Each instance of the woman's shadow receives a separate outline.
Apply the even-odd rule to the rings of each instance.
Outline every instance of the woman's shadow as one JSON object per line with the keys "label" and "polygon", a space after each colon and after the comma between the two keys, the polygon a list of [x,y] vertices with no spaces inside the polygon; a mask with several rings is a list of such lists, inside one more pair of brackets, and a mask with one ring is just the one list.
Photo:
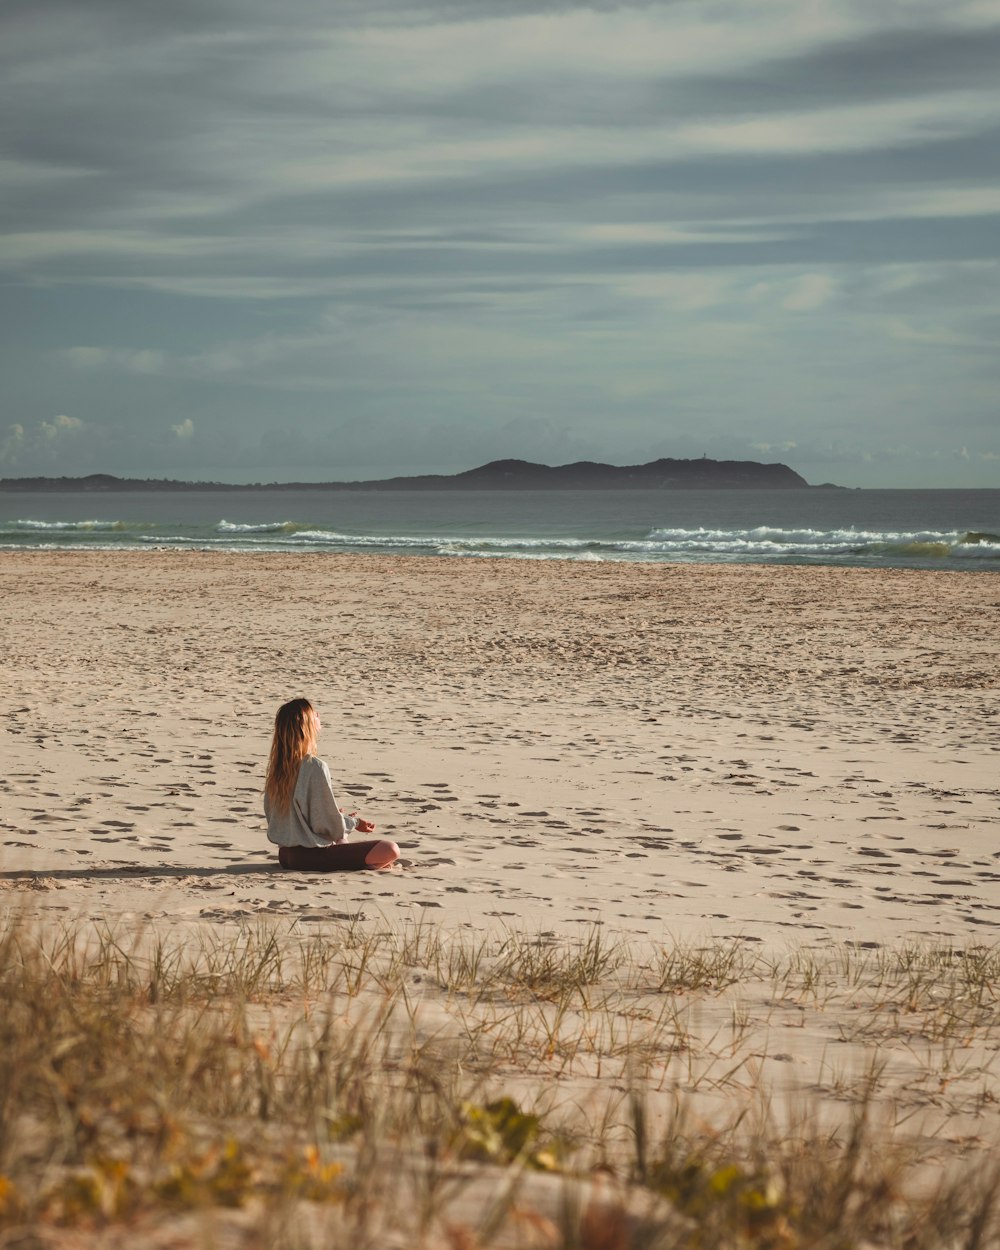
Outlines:
{"label": "woman's shadow", "polygon": [[132,865],[119,865],[114,867],[33,869],[24,869],[0,871],[0,880],[14,882],[19,881],[30,882],[34,880],[103,880],[171,877],[175,878],[266,875],[286,872],[274,858],[257,862],[234,864],[219,867],[163,865],[150,866]]}

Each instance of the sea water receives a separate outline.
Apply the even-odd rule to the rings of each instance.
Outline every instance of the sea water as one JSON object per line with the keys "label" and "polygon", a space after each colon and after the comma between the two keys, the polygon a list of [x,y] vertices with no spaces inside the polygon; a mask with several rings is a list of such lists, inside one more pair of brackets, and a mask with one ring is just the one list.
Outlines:
{"label": "sea water", "polygon": [[1000,490],[762,490],[364,491],[293,490],[0,493],[0,549],[183,550],[387,553],[462,558],[710,563],[766,563],[1000,571]]}

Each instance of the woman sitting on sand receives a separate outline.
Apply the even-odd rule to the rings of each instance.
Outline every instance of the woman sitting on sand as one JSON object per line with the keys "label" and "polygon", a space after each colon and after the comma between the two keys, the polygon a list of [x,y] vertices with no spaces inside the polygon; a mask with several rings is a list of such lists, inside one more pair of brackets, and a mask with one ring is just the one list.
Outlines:
{"label": "woman sitting on sand", "polygon": [[400,855],[395,842],[382,840],[347,843],[348,834],[354,829],[361,833],[373,833],[376,825],[353,814],[345,817],[334,796],[328,766],[314,754],[321,726],[320,717],[308,700],[302,697],[283,704],[277,712],[264,789],[264,806],[269,840],[279,846],[279,863],[286,868],[313,871],[333,871],[388,868]]}

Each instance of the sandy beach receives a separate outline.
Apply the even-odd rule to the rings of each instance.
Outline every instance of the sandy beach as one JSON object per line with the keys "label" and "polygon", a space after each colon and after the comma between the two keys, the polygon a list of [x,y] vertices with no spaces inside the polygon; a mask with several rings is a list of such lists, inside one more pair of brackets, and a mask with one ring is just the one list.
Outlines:
{"label": "sandy beach", "polygon": [[[46,1229],[41,1245],[270,1247],[328,1245],[536,1248],[658,1246],[734,1245],[791,1249],[835,1228],[867,1245],[904,1245],[878,1233],[904,1204],[926,1247],[948,1246],[961,1221],[993,1220],[1000,1084],[995,999],[1000,892],[998,581],[993,574],[365,557],[42,552],[3,556],[1,903],[16,940],[0,947],[0,974],[21,1006],[0,1024],[14,1091],[84,1047],[79,1026],[96,1001],[94,1055],[69,1077],[77,1145],[68,1150],[62,1111],[39,1159],[37,1101],[0,1134],[0,1227]],[[260,788],[275,707],[298,693],[312,698],[324,718],[321,745],[345,808],[360,810],[401,845],[403,864],[386,873],[300,874],[282,871],[265,837]],[[494,1120],[520,1105],[541,1117],[526,1146],[508,1147]],[[389,1205],[372,1189],[371,1159],[400,1173]],[[565,1138],[577,1143],[555,1176],[520,1175],[555,1160]],[[108,1011],[117,1019],[121,1062],[102,1043]],[[158,1088],[182,1059],[188,1085]],[[582,1215],[566,1232],[567,1184]],[[78,940],[97,944],[88,964],[73,953]],[[747,1231],[746,1202],[766,1217]]]}
{"label": "sandy beach", "polygon": [[[806,568],[660,565],[152,553],[9,553],[2,558],[4,775],[0,881],[64,915],[209,922],[273,913],[308,924],[339,916],[430,917],[446,928],[566,930],[595,923],[639,939],[741,937],[773,945],[895,941],[917,937],[952,943],[994,940],[1000,922],[998,585],[995,576]],[[275,707],[304,692],[323,712],[323,751],[343,800],[400,843],[407,867],[391,876],[303,877],[278,870],[260,816],[261,777]]]}

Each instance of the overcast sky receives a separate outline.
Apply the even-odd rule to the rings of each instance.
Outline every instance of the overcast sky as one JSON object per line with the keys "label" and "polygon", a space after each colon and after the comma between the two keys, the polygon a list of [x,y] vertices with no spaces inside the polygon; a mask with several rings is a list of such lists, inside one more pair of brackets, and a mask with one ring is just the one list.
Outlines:
{"label": "overcast sky", "polygon": [[335,479],[463,469],[503,455],[555,463],[585,458],[631,463],[672,455],[785,461],[814,482],[896,486],[1000,486],[1000,0],[709,0],[580,6],[537,0],[437,0],[5,0],[0,13],[0,476],[102,472],[231,480]]}

